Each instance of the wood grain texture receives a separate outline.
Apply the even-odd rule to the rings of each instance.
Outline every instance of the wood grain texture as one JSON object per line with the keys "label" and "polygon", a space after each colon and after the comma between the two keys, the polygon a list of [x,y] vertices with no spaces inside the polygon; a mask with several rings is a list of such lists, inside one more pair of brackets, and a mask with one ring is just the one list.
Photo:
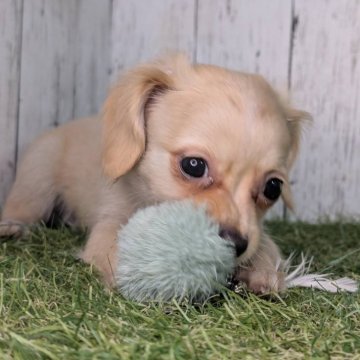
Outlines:
{"label": "wood grain texture", "polygon": [[78,28],[76,32],[77,36],[75,46],[74,54],[75,77],[75,82],[76,86],[75,91],[73,116],[78,117],[85,116],[97,113],[101,107],[106,96],[108,89],[110,69],[110,57],[111,51],[110,47],[112,0],[81,0],[79,3],[79,13],[77,23]]}
{"label": "wood grain texture", "polygon": [[288,81],[289,54],[291,35],[291,2],[287,0],[255,0],[251,1],[245,0],[228,0],[224,1],[212,0],[199,0],[198,21],[197,61],[214,64],[231,68],[241,71],[253,72],[262,74],[273,84],[279,87],[282,91],[287,90]]}
{"label": "wood grain texture", "polygon": [[[281,92],[287,92],[288,84],[289,56],[291,37],[291,2],[286,0],[255,0],[251,1],[245,0],[224,1],[210,0],[199,0],[197,50],[197,61],[201,63],[211,63],[241,71],[260,73]],[[278,202],[267,216],[274,218],[282,217],[284,211],[282,203]]]}
{"label": "wood grain texture", "polygon": [[195,30],[196,0],[139,0],[135,1],[121,0],[114,0],[113,6],[112,53],[112,81],[114,82],[123,71],[128,69],[138,63],[151,60],[168,52],[180,51],[186,53],[192,58],[195,44]]}
{"label": "wood grain texture", "polygon": [[22,0],[2,0],[0,3],[0,49],[1,53],[0,58],[0,207],[3,202],[15,173],[15,167],[17,136],[17,120],[19,95],[20,73],[20,59],[21,37],[22,13]]}
{"label": "wood grain texture", "polygon": [[19,119],[19,153],[42,131],[70,120],[76,116],[84,116],[97,111],[105,96],[108,80],[109,48],[110,10],[111,0],[98,1],[94,0],[60,1],[32,0],[24,2],[24,12],[21,81],[21,99]]}
{"label": "wood grain texture", "polygon": [[297,206],[297,215],[300,219],[315,221],[319,218],[353,217],[360,220],[360,163],[359,159],[360,145],[360,1],[319,0],[315,2],[299,0],[295,2],[295,14],[297,21],[297,27],[295,32],[291,84],[294,101],[313,114],[314,120],[313,126],[306,131],[300,156],[294,175],[294,193]]}

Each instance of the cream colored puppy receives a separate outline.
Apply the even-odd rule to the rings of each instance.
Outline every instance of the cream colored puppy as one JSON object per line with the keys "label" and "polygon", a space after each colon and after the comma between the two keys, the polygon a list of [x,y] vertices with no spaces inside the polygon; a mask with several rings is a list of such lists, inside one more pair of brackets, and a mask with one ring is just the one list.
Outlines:
{"label": "cream colored puppy", "polygon": [[48,219],[55,207],[61,209],[64,220],[89,229],[89,238],[81,254],[83,260],[96,266],[108,284],[113,285],[113,267],[116,263],[116,233],[136,209],[171,199],[191,198],[198,203],[206,203],[211,216],[221,224],[221,236],[235,242],[239,266],[237,278],[246,282],[249,288],[257,293],[282,290],[283,286],[282,274],[275,267],[281,258],[277,247],[263,232],[262,219],[267,210],[281,197],[289,207],[291,203],[288,174],[298,149],[300,120],[308,115],[285,105],[262,77],[205,65],[192,65],[181,55],[136,68],[127,74],[117,86],[111,90],[100,117],[77,120],[46,133],[32,144],[21,162],[15,183],[4,206],[0,230],[1,236],[18,235],[26,225]]}

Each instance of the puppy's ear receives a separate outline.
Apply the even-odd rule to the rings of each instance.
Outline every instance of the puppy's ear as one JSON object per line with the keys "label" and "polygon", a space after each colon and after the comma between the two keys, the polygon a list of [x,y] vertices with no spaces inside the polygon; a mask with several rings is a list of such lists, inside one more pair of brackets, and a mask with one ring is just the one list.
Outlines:
{"label": "puppy's ear", "polygon": [[289,182],[288,183],[288,179],[283,185],[282,192],[281,196],[284,203],[287,208],[293,211],[294,209],[294,205],[293,198]]}
{"label": "puppy's ear", "polygon": [[103,126],[103,135],[102,162],[104,171],[107,176],[114,180],[127,172],[135,165],[142,155],[145,149],[145,108],[150,99],[156,96],[161,96],[161,93],[174,88],[174,81],[171,76],[169,71],[160,63],[155,63],[149,65],[141,66],[125,75],[118,85],[112,89],[105,103],[102,116]]}
{"label": "puppy's ear", "polygon": [[[287,165],[288,171],[292,167],[297,156],[299,150],[303,124],[307,120],[312,121],[312,116],[308,112],[296,109],[291,107],[287,105],[283,105],[284,112],[287,120],[291,139],[291,144],[290,149],[287,160]],[[294,210],[293,200],[290,185],[287,178],[283,187],[282,198],[287,208]]]}
{"label": "puppy's ear", "polygon": [[299,150],[302,130],[304,121],[308,120],[312,121],[312,116],[308,112],[292,108],[288,106],[284,106],[285,115],[288,121],[288,126],[291,138],[291,146],[288,157],[287,164],[289,170],[291,168],[297,156]]}

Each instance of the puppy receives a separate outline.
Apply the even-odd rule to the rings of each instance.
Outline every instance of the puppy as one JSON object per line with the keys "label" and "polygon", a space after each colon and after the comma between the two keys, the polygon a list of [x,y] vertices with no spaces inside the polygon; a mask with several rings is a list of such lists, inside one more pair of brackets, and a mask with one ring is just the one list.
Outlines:
{"label": "puppy", "polygon": [[190,198],[196,203],[206,203],[209,214],[221,225],[221,236],[235,243],[239,265],[235,278],[244,282],[255,293],[279,292],[284,288],[283,276],[278,267],[281,258],[278,248],[262,230],[262,219],[269,208],[281,197],[287,205],[292,206],[288,175],[298,150],[301,120],[309,115],[305,112],[293,109],[282,102],[267,82],[260,76],[236,72],[209,65],[192,65],[182,56],[176,56],[136,68],[123,77],[119,84],[110,91],[101,116],[74,121],[46,133],[30,146],[19,167],[16,180],[4,206],[0,230],[2,236],[20,235],[26,225],[47,220],[56,206],[62,208],[63,220],[89,229],[89,236],[80,258],[96,266],[109,286],[114,285],[113,272],[117,260],[116,237],[118,229],[126,222],[136,209],[167,200]]}

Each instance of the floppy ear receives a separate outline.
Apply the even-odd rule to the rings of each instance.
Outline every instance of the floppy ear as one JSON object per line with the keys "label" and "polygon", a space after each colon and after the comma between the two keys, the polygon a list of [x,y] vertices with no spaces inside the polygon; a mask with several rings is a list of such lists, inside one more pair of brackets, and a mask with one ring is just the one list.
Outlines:
{"label": "floppy ear", "polygon": [[148,102],[154,95],[174,87],[173,80],[169,74],[164,70],[160,63],[141,66],[125,75],[118,85],[112,89],[105,103],[102,116],[103,125],[102,162],[104,171],[107,176],[114,180],[127,172],[135,165],[142,155],[145,149],[145,109]]}
{"label": "floppy ear", "polygon": [[296,109],[287,106],[284,108],[286,119],[287,117],[288,124],[291,140],[291,146],[290,151],[288,156],[287,165],[288,169],[291,168],[297,156],[299,150],[302,130],[303,122],[307,120],[312,120],[312,116],[308,112]]}
{"label": "floppy ear", "polygon": [[293,211],[294,209],[294,205],[292,193],[290,185],[288,179],[287,179],[285,183],[283,185],[281,197],[284,203],[287,208]]}
{"label": "floppy ear", "polygon": [[[293,108],[287,105],[283,105],[285,115],[288,122],[288,126],[290,134],[291,140],[291,145],[287,160],[287,165],[288,171],[292,167],[299,151],[302,129],[304,121],[308,120],[312,121],[312,116],[308,112],[296,109]],[[283,187],[282,198],[287,208],[293,210],[294,208],[291,190],[288,178]]]}

